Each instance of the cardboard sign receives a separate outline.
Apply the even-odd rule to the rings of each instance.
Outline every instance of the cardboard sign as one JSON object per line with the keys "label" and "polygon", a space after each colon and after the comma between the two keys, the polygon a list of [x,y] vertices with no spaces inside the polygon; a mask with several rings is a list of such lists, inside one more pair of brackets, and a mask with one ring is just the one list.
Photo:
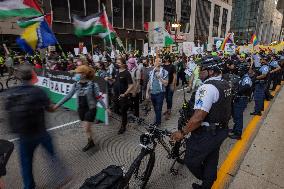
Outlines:
{"label": "cardboard sign", "polygon": [[225,48],[225,52],[226,52],[230,54],[234,54],[236,50],[236,47],[234,43],[226,43]]}
{"label": "cardboard sign", "polygon": [[149,46],[152,47],[158,47],[162,48],[164,45],[165,41],[164,32],[163,32],[165,24],[164,22],[149,22],[149,35],[148,33],[149,39]]}
{"label": "cardboard sign", "polygon": [[193,51],[191,52],[195,55],[204,53],[203,52],[203,47],[193,47]]}
{"label": "cardboard sign", "polygon": [[193,55],[193,49],[195,46],[194,42],[183,42],[183,52],[184,52],[186,56],[189,56]]}

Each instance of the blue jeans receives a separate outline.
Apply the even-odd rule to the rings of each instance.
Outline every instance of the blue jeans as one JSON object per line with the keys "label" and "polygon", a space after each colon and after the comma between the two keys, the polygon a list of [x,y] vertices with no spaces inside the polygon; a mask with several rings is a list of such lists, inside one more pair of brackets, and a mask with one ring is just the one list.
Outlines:
{"label": "blue jeans", "polygon": [[155,124],[160,125],[161,123],[162,110],[164,97],[164,92],[160,92],[162,93],[152,94],[151,95],[151,100],[154,108],[155,114]]}
{"label": "blue jeans", "polygon": [[171,88],[169,84],[166,88],[165,96],[167,104],[167,110],[171,110],[172,109],[173,97],[174,92]]}
{"label": "blue jeans", "polygon": [[234,125],[233,132],[238,135],[240,135],[242,134],[243,126],[243,113],[245,109],[247,106],[248,102],[248,98],[246,97],[236,97],[235,101],[234,99],[233,110],[233,117]]}
{"label": "blue jeans", "polygon": [[264,107],[265,91],[265,83],[258,83],[255,85],[254,98],[255,102],[255,106],[254,111],[256,112],[260,112],[262,111]]}
{"label": "blue jeans", "polygon": [[47,132],[44,132],[44,133],[38,136],[32,137],[20,137],[19,144],[19,146],[21,166],[22,178],[23,176],[24,189],[33,189],[35,188],[35,184],[32,170],[33,170],[32,166],[33,162],[33,157],[35,149],[41,144],[43,146],[50,156],[55,157],[55,155],[51,137],[50,136]]}

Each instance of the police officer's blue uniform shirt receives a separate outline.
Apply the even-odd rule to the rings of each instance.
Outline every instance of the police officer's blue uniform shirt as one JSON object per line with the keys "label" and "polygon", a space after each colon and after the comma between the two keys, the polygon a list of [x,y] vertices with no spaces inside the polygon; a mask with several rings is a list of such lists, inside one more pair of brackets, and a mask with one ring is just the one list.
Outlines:
{"label": "police officer's blue uniform shirt", "polygon": [[[197,110],[202,110],[208,113],[209,113],[213,103],[216,103],[219,99],[219,92],[217,88],[214,85],[210,84],[202,84],[197,90],[195,98],[195,102],[194,109]],[[220,76],[216,76],[218,77],[213,77],[206,80],[205,82],[211,80],[220,80],[223,78]]]}
{"label": "police officer's blue uniform shirt", "polygon": [[263,76],[264,75],[265,75],[269,73],[269,66],[267,65],[262,65],[260,69],[259,70]]}
{"label": "police officer's blue uniform shirt", "polygon": [[269,65],[270,66],[274,68],[278,68],[279,66],[278,62],[274,60],[270,62]]}

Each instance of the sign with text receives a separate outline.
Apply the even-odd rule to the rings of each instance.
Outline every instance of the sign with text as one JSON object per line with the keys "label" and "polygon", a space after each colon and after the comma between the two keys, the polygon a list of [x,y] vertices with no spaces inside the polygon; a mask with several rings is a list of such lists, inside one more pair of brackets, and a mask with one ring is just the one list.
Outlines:
{"label": "sign with text", "polygon": [[165,39],[163,29],[165,25],[165,23],[163,22],[149,22],[149,46],[152,47],[156,47],[163,48],[165,41]]}
{"label": "sign with text", "polygon": [[189,56],[193,55],[193,49],[195,46],[194,42],[183,42],[183,52],[184,52],[186,56]]}

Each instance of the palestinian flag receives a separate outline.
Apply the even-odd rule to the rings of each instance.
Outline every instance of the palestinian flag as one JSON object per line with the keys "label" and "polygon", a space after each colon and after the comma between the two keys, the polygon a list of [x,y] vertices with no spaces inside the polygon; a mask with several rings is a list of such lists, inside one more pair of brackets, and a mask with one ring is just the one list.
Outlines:
{"label": "palestinian flag", "polygon": [[165,28],[164,30],[165,44],[166,47],[171,45],[174,44],[175,41],[174,40]]}
{"label": "palestinian flag", "polygon": [[17,24],[20,26],[18,27],[25,28],[38,22],[40,22],[44,21],[44,16],[36,16],[38,17],[26,18],[22,18],[17,21]]}
{"label": "palestinian flag", "polygon": [[42,15],[42,12],[39,6],[36,2],[36,0],[1,0],[0,3],[0,20],[1,18],[18,17],[27,17],[38,16]]}
{"label": "palestinian flag", "polygon": [[75,34],[80,37],[85,36],[97,35],[102,38],[108,40],[109,38],[109,34],[111,39],[114,39],[116,35],[116,33],[112,26],[108,21],[106,14],[103,13],[105,12],[100,12],[100,13],[86,17],[82,18],[77,16],[73,16],[73,22],[75,29]]}

